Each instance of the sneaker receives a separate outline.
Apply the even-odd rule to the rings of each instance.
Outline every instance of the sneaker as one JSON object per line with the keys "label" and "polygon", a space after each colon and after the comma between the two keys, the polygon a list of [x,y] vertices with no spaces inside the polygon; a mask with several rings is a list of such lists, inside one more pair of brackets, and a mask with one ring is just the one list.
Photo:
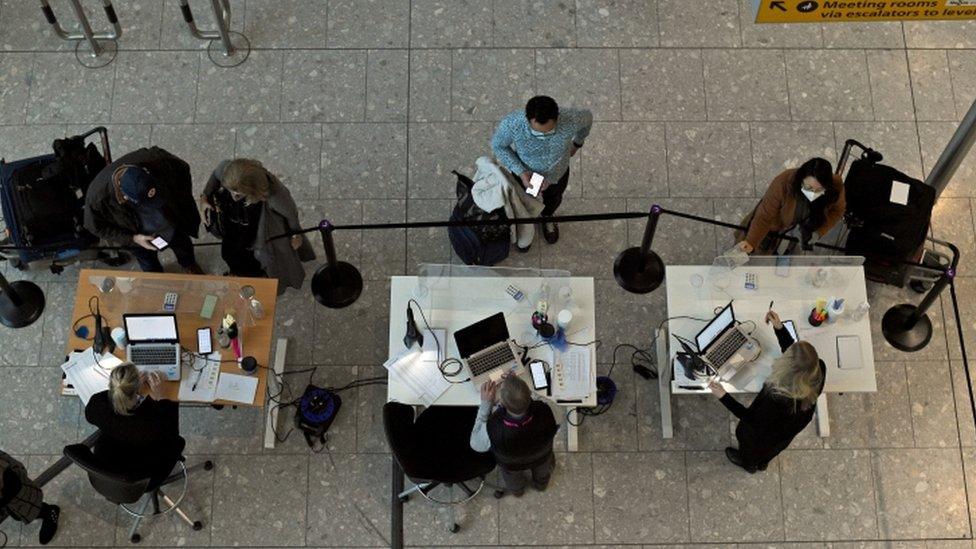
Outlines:
{"label": "sneaker", "polygon": [[728,460],[732,463],[742,468],[752,475],[758,470],[755,466],[746,466],[743,461],[737,449],[730,447],[725,447],[725,454]]}
{"label": "sneaker", "polygon": [[182,272],[186,274],[193,274],[200,275],[205,274],[201,267],[197,263],[193,263],[191,266],[182,267]]}
{"label": "sneaker", "polygon": [[559,238],[559,231],[557,223],[553,222],[542,222],[542,228],[543,236],[546,242],[550,244],[553,244],[557,242]]}
{"label": "sneaker", "polygon": [[523,253],[528,253],[531,248],[531,244],[528,246],[523,248],[523,247],[516,245],[516,248],[518,252]]}
{"label": "sneaker", "polygon": [[52,541],[57,532],[60,513],[60,509],[58,505],[43,504],[41,512],[42,523],[39,535],[39,544],[45,545]]}

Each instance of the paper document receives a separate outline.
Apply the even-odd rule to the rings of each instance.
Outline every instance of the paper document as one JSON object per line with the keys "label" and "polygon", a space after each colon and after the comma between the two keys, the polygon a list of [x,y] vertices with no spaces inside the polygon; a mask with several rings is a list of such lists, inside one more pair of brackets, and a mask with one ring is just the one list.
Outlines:
{"label": "paper document", "polygon": [[842,369],[858,369],[862,367],[862,356],[860,338],[856,335],[846,335],[844,336],[837,336],[836,340],[837,344],[838,366]]}
{"label": "paper document", "polygon": [[123,362],[113,355],[108,353],[97,356],[91,347],[83,351],[70,353],[65,363],[60,366],[65,375],[67,383],[73,386],[77,394],[86,406],[92,395],[108,389],[110,370]]}
{"label": "paper document", "polygon": [[256,377],[224,373],[219,375],[216,390],[216,399],[243,403],[249,404],[253,403],[256,392],[258,381]]}
{"label": "paper document", "polygon": [[220,352],[213,352],[206,356],[194,355],[192,363],[181,361],[181,378],[178,396],[179,401],[213,402],[216,396],[221,357]]}
{"label": "paper document", "polygon": [[901,182],[893,181],[892,183],[890,197],[890,202],[902,205],[908,205],[910,185]]}
{"label": "paper document", "polygon": [[553,398],[557,400],[581,400],[587,397],[595,388],[591,385],[590,358],[589,347],[574,347],[569,350],[560,354],[553,369]]}
{"label": "paper document", "polygon": [[400,353],[385,362],[384,367],[397,379],[399,383],[408,388],[418,401],[426,406],[432,405],[451,385],[444,377],[439,368],[441,360],[437,353],[437,341],[440,342],[441,355],[446,350],[446,331],[442,329],[435,329],[431,331],[425,331],[423,348],[419,349],[415,346]]}

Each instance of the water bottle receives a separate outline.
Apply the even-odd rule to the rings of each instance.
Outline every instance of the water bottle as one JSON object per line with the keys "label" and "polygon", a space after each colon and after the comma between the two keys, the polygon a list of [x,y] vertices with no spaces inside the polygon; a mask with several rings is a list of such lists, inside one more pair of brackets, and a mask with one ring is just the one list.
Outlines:
{"label": "water bottle", "polygon": [[862,301],[854,311],[850,315],[852,320],[857,321],[861,320],[868,314],[870,307],[869,303],[866,301]]}

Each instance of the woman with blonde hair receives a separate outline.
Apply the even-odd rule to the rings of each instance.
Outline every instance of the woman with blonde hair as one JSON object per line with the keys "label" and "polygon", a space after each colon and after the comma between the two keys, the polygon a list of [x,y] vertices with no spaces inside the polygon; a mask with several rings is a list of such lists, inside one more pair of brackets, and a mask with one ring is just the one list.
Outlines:
{"label": "woman with blonde hair", "polygon": [[157,372],[141,373],[133,363],[127,362],[112,369],[109,375],[109,389],[92,396],[85,408],[86,420],[99,429],[101,433],[93,449],[93,454],[112,470],[130,475],[135,478],[151,478],[150,485],[156,485],[168,476],[178,460],[186,443],[179,433],[179,415],[177,403],[163,398],[161,392],[162,380]]}
{"label": "woman with blonde hair", "polygon": [[765,470],[772,459],[788,446],[795,436],[804,429],[811,420],[815,411],[816,402],[824,387],[826,367],[811,344],[804,341],[796,341],[784,327],[777,313],[771,310],[766,314],[766,322],[771,323],[783,354],[774,361],[771,372],[759,393],[748,408],[726,393],[721,384],[713,381],[708,387],[739,420],[735,435],[739,444],[738,449],[729,447],[725,450],[727,459],[750,473]]}

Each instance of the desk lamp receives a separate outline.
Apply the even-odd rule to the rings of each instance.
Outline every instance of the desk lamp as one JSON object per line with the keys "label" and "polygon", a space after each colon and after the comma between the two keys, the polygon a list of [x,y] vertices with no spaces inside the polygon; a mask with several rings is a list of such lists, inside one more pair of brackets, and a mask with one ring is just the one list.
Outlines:
{"label": "desk lamp", "polygon": [[45,300],[43,292],[38,285],[30,281],[22,280],[11,283],[0,272],[0,323],[10,328],[20,328],[28,326],[37,320],[41,315],[45,306]]}

